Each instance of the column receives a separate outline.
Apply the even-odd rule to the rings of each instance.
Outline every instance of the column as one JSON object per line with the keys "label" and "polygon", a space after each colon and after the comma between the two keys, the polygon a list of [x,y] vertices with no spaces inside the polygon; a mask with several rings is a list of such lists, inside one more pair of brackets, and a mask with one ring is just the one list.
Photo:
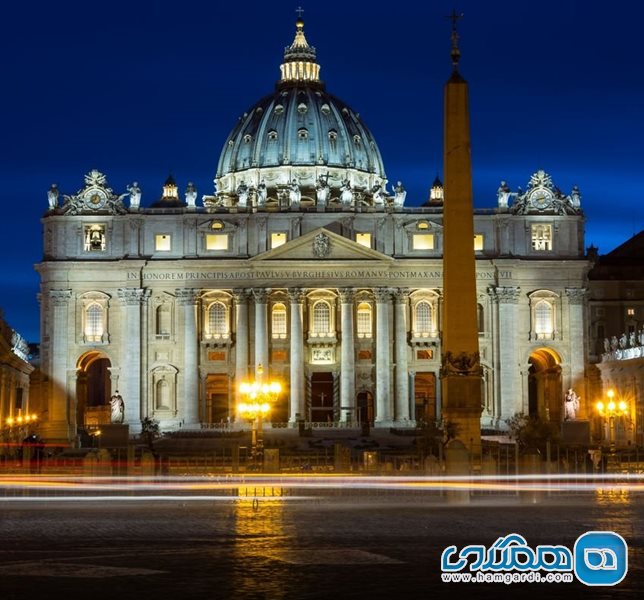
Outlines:
{"label": "column", "polygon": [[305,410],[304,367],[303,319],[303,304],[305,297],[303,290],[296,288],[288,290],[290,302],[290,394],[289,423],[293,424],[297,423],[297,418],[306,419]]}
{"label": "column", "polygon": [[[584,306],[587,290],[583,288],[566,288],[565,293],[568,300],[568,343],[570,362],[570,380],[565,388],[572,387],[583,400],[588,397],[584,379],[584,358],[586,345],[584,339]],[[588,418],[588,412],[589,406],[582,401],[578,418]]]}
{"label": "column", "polygon": [[240,385],[248,376],[248,364],[249,360],[248,345],[248,291],[241,289],[234,289],[233,293],[235,308],[236,325],[235,330],[235,389],[238,390]]}
{"label": "column", "polygon": [[145,289],[137,288],[122,288],[117,290],[119,299],[123,307],[122,340],[121,346],[122,354],[120,385],[119,392],[123,398],[125,406],[124,423],[129,424],[131,429],[138,431],[140,427],[141,403],[141,305],[144,298]]}
{"label": "column", "polygon": [[355,383],[355,356],[354,333],[354,302],[355,294],[352,288],[341,288],[339,292],[341,312],[341,329],[340,396],[340,420],[344,422],[357,421]]}
{"label": "column", "polygon": [[401,425],[408,425],[410,417],[409,404],[408,344],[407,343],[407,308],[409,296],[408,290],[404,289],[398,289],[395,293],[395,365],[395,421]]}
{"label": "column", "polygon": [[69,302],[72,296],[72,290],[50,290],[50,302],[53,307],[51,327],[51,348],[49,354],[51,358],[51,377],[48,410],[48,421],[45,431],[45,437],[49,439],[67,439],[69,431],[69,419],[75,419],[75,415],[68,417],[67,368],[69,342],[70,330],[74,330],[68,319]]}
{"label": "column", "polygon": [[392,419],[391,395],[390,390],[391,385],[389,346],[389,312],[390,290],[386,288],[375,288],[374,293],[376,301],[376,406],[375,425],[390,426]]}
{"label": "column", "polygon": [[183,377],[183,393],[177,395],[178,415],[183,421],[185,426],[190,427],[198,424],[198,344],[196,314],[199,293],[197,289],[185,288],[176,290],[178,303],[184,307],[184,329],[183,342],[184,346]]}
{"label": "column", "polygon": [[523,412],[522,399],[519,378],[519,362],[517,342],[518,338],[519,311],[518,307],[520,287],[505,287],[499,286],[494,290],[498,304],[498,340],[499,356],[500,412],[498,418],[503,422],[518,413]]}
{"label": "column", "polygon": [[255,301],[255,370],[257,370],[258,365],[262,365],[266,376],[270,375],[269,374],[268,345],[267,303],[270,290],[266,289],[257,289],[252,289],[252,293]]}

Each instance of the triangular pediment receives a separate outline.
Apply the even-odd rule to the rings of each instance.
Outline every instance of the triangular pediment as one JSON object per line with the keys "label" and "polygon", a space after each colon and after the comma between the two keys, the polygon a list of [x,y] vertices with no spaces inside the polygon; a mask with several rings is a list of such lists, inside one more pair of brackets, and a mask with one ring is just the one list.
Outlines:
{"label": "triangular pediment", "polygon": [[392,262],[392,258],[380,252],[364,246],[354,241],[334,233],[324,228],[318,228],[310,232],[290,241],[283,245],[260,254],[250,259],[250,262],[270,260],[318,260],[376,261],[383,261]]}

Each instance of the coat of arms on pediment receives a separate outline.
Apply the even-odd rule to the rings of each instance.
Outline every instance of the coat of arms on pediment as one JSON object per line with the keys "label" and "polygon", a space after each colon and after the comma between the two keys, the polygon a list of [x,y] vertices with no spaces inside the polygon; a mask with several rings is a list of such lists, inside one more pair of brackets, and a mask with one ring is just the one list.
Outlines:
{"label": "coat of arms on pediment", "polygon": [[331,251],[331,241],[328,235],[321,232],[314,237],[313,244],[313,255],[317,258],[326,258],[330,255]]}

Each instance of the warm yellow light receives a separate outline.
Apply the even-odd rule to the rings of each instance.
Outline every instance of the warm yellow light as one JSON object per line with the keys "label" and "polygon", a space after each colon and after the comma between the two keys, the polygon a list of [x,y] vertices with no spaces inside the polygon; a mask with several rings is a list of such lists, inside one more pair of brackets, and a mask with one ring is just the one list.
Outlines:
{"label": "warm yellow light", "polygon": [[32,414],[31,417],[31,418],[33,421],[37,420],[37,416],[36,414]]}
{"label": "warm yellow light", "polygon": [[25,422],[29,422],[31,420],[31,416],[27,414],[24,418]]}
{"label": "warm yellow light", "polygon": [[614,397],[615,393],[613,389],[609,389],[607,392],[607,394],[608,398],[612,399]]}
{"label": "warm yellow light", "polygon": [[8,426],[12,426],[14,422],[14,419],[10,417],[11,418],[7,418],[6,422]]}
{"label": "warm yellow light", "polygon": [[608,404],[608,406],[607,407],[609,412],[613,412],[614,411],[616,407],[615,402],[611,400]]}
{"label": "warm yellow light", "polygon": [[626,412],[627,406],[626,402],[624,401],[620,401],[618,405],[619,410],[622,412]]}
{"label": "warm yellow light", "polygon": [[22,424],[23,420],[23,417],[22,416],[18,416],[16,420],[18,424]]}
{"label": "warm yellow light", "polygon": [[598,412],[602,413],[604,410],[604,403],[600,401],[599,400],[596,404],[596,409],[597,407]]}

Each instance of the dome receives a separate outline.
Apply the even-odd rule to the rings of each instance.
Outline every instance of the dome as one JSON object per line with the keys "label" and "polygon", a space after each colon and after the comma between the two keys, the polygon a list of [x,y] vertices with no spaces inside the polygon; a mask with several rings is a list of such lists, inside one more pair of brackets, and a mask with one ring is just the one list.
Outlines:
{"label": "dome", "polygon": [[285,49],[284,62],[281,66],[282,76],[274,92],[261,99],[245,112],[226,140],[219,160],[215,182],[218,196],[234,201],[239,186],[255,188],[261,184],[266,186],[269,197],[277,197],[280,187],[296,181],[301,188],[303,199],[314,197],[316,184],[322,176],[331,190],[331,198],[347,182],[355,189],[370,193],[376,186],[386,186],[386,178],[380,153],[372,134],[353,109],[326,91],[324,83],[320,80],[315,48],[308,45],[304,36],[303,21],[298,18],[294,43]]}

